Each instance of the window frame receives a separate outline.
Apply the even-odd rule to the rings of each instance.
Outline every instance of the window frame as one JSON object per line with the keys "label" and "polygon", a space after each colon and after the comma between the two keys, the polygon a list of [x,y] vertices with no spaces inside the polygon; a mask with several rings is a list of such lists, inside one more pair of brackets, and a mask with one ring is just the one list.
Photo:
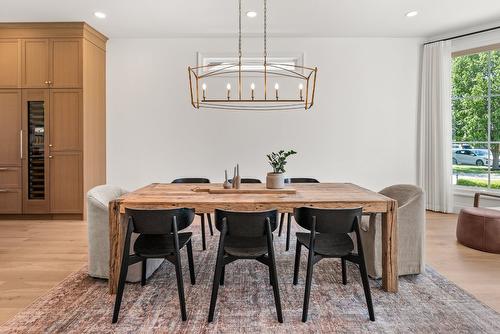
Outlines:
{"label": "window frame", "polygon": [[[487,80],[488,88],[487,95],[478,96],[474,95],[468,96],[455,96],[452,94],[451,98],[452,106],[454,101],[461,100],[472,100],[483,99],[487,101],[487,115],[488,119],[487,126],[487,141],[454,141],[452,137],[452,145],[472,144],[487,145],[488,152],[491,152],[491,144],[500,144],[500,141],[492,141],[491,135],[492,117],[492,98],[500,98],[500,93],[492,93],[492,69],[493,67],[491,53],[494,51],[500,51],[500,46],[499,42],[494,44],[472,48],[471,49],[456,51],[452,52],[452,59],[465,56],[482,53],[488,53],[488,67]],[[487,164],[487,187],[466,186],[462,185],[453,184],[454,188],[461,191],[466,190],[470,190],[475,192],[480,191],[489,191],[500,192],[500,189],[491,188],[491,167],[492,161]],[[453,81],[451,81],[452,93],[453,91]],[[453,122],[453,106],[452,108],[452,124]],[[452,177],[456,177],[455,176],[452,169]],[[452,148],[452,152],[457,151]],[[459,150],[467,150],[462,148]]]}
{"label": "window frame", "polygon": [[[212,62],[233,63],[238,63],[238,56],[233,52],[197,52],[197,67],[205,66]],[[267,56],[267,63],[293,63],[294,65],[299,67],[299,72],[303,71],[300,67],[304,65],[304,53],[300,52],[288,52],[284,53],[273,53]],[[262,62],[263,65],[263,54],[259,53],[245,53],[242,57],[242,62],[254,63],[257,65]],[[216,67],[209,69],[201,67],[200,70],[200,74],[205,74]],[[279,71],[281,70],[276,68],[272,71]]]}

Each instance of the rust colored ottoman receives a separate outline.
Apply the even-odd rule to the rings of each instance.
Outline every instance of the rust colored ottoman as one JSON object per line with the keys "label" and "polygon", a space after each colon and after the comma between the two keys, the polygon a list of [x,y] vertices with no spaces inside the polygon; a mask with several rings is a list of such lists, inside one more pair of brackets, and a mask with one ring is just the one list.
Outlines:
{"label": "rust colored ottoman", "polygon": [[494,194],[479,193],[475,195],[474,207],[462,209],[460,212],[458,219],[456,234],[458,242],[468,247],[487,252],[500,254],[500,211],[494,209],[479,207],[479,196],[500,197],[500,195]]}

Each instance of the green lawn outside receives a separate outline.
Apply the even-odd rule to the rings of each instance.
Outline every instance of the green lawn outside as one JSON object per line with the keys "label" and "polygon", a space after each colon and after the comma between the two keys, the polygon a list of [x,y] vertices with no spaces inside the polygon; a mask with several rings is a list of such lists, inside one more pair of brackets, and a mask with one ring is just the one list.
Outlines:
{"label": "green lawn outside", "polygon": [[[485,166],[481,166],[461,165],[453,165],[453,173],[456,174],[483,174],[481,173],[487,174],[488,170],[489,169]],[[500,175],[500,170],[491,170],[490,173],[496,175]]]}
{"label": "green lawn outside", "polygon": [[[480,187],[487,188],[487,182],[486,180],[468,179],[458,179],[457,181],[457,185],[475,187]],[[500,189],[500,180],[492,180],[491,183],[490,188],[493,189]]]}
{"label": "green lawn outside", "polygon": [[[488,168],[485,166],[458,165],[457,165],[453,165],[453,174],[457,176],[456,184],[462,186],[473,187],[488,188],[487,180],[483,179],[482,173],[486,179],[487,178]],[[500,189],[500,180],[491,180],[490,189]],[[500,170],[491,170],[489,174],[499,176],[500,174]],[[466,177],[462,179],[460,176]],[[476,178],[479,176],[481,178]]]}

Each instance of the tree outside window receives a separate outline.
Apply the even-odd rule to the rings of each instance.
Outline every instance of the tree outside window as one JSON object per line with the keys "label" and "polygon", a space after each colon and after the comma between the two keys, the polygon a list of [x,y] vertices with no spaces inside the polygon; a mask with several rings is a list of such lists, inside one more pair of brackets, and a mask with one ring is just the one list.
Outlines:
{"label": "tree outside window", "polygon": [[500,69],[500,49],[461,56],[454,57],[452,67],[452,99],[453,121],[453,169],[454,181],[457,185],[500,189]]}

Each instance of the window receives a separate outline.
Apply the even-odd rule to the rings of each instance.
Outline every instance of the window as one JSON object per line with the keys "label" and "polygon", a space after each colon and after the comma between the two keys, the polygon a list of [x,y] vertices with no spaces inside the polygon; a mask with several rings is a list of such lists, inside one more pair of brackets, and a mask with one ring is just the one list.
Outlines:
{"label": "window", "polygon": [[[223,71],[227,68],[227,64],[234,64],[238,62],[238,57],[233,54],[204,54],[198,53],[198,66],[206,66],[210,65],[210,68],[204,68],[199,72],[202,74],[213,71]],[[287,70],[295,70],[295,66],[303,66],[303,54],[289,54],[285,55],[273,55],[268,57],[267,60],[268,64],[280,64],[285,65]],[[245,55],[241,58],[244,65],[242,68],[243,71],[263,71],[263,60],[262,55],[251,54]],[[280,71],[280,69],[275,68],[272,70]]]}
{"label": "window", "polygon": [[500,164],[499,160],[500,152],[500,50],[492,50],[472,54],[462,55],[453,58],[452,69],[452,101],[453,123],[453,146],[452,150],[453,170],[453,179],[455,184],[459,186],[476,187],[495,189],[500,189]]}

